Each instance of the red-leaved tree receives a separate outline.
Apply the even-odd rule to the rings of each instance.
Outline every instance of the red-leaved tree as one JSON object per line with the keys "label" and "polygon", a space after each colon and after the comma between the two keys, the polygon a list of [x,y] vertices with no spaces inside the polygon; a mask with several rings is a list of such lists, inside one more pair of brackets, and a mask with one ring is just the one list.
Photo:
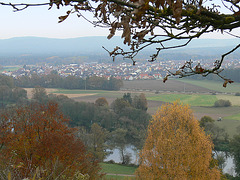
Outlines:
{"label": "red-leaved tree", "polygon": [[[75,136],[76,129],[68,127],[67,124],[69,120],[64,118],[64,116],[59,112],[57,104],[53,103],[49,103],[48,105],[33,105],[17,108],[11,111],[11,113],[5,113],[1,116],[0,127],[0,164],[2,172],[4,168],[11,172],[11,176],[17,179],[35,176],[41,178],[56,179],[54,178],[65,179],[81,175],[90,177],[90,179],[96,179],[100,176],[98,172],[100,168],[92,155],[87,152],[81,140]],[[1,176],[5,176],[3,172]]]}

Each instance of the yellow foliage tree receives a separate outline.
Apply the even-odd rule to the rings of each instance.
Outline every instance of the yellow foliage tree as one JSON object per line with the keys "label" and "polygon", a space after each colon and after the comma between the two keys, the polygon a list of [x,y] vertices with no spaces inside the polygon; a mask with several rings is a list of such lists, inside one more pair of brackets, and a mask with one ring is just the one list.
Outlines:
{"label": "yellow foliage tree", "polygon": [[200,180],[205,180],[220,179],[220,172],[212,160],[212,154],[213,144],[210,139],[210,137],[205,135],[203,129],[199,126],[199,122],[195,119],[191,111],[187,105],[182,105],[177,102],[176,103],[163,105],[156,113],[150,123],[148,130],[148,135],[143,149],[140,153],[140,165],[137,171],[137,178],[142,179],[185,180],[189,179]]}

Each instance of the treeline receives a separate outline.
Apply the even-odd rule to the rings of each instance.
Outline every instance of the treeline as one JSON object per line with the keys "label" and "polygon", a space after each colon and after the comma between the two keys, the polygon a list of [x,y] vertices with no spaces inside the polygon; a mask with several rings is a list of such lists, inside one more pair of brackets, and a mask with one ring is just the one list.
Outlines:
{"label": "treeline", "polygon": [[[240,68],[236,68],[232,69],[224,69],[220,74],[223,76],[228,78],[229,79],[233,80],[235,82],[240,82]],[[186,77],[190,79],[201,80],[205,80],[203,79],[218,81],[222,81],[222,79],[216,75],[212,74],[209,75],[205,77],[200,76],[202,75],[197,75]]]}
{"label": "treeline", "polygon": [[108,80],[107,78],[94,76],[92,77],[88,77],[85,79],[75,76],[71,76],[63,77],[57,74],[51,73],[53,74],[45,75],[39,75],[33,74],[30,76],[23,76],[13,80],[16,87],[33,88],[39,86],[46,88],[54,88],[75,89],[79,89],[98,90],[119,90],[123,85],[123,84],[122,80],[117,79],[113,77],[112,77]]}

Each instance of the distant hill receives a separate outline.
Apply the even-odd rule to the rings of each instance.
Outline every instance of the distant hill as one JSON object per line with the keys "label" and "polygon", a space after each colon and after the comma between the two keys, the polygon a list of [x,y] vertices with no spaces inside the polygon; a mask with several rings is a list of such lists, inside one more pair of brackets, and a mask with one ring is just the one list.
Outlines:
{"label": "distant hill", "polygon": [[[66,53],[68,54],[73,53],[77,54],[98,53],[105,53],[102,47],[103,46],[111,50],[117,45],[124,46],[120,37],[115,37],[109,40],[105,37],[85,37],[66,39],[58,39],[35,37],[16,37],[18,38],[4,39],[0,40],[0,54],[39,54],[52,53],[50,54],[58,53],[62,54]],[[195,39],[185,48],[182,48],[179,50],[191,48],[197,49],[202,48],[222,48],[230,46],[230,47],[236,45],[240,41],[237,39]],[[180,41],[176,41],[172,43],[180,43]],[[153,48],[148,48],[148,50],[152,50]],[[170,41],[167,45],[171,45]]]}
{"label": "distant hill", "polygon": [[[84,59],[96,61],[103,61],[108,58],[108,60],[110,59],[107,52],[102,48],[103,45],[106,49],[113,50],[115,46],[118,46],[127,48],[127,46],[123,44],[121,37],[113,37],[110,41],[105,37],[83,37],[67,39],[58,39],[35,37],[15,37],[17,38],[5,39],[0,39],[0,65],[3,61],[5,65],[8,60],[2,58],[6,58],[14,57],[15,59],[14,63],[15,65],[19,58],[22,61],[18,63],[30,62],[29,61],[30,58],[41,57],[42,61],[44,61],[44,58],[55,56],[60,57],[67,57],[84,56]],[[203,59],[210,58],[221,55],[223,53],[227,52],[237,44],[239,43],[239,39],[194,39],[187,47],[170,50],[162,51],[160,59],[166,59],[179,60],[188,59],[193,57],[196,59]],[[144,60],[148,59],[150,55],[154,52],[156,45],[155,45],[139,53],[138,59]],[[175,43],[179,44],[184,41],[179,41],[172,42],[168,42],[165,46]],[[240,54],[240,51],[237,51],[238,55]],[[28,60],[23,60],[24,58]]]}
{"label": "distant hill", "polygon": [[115,38],[113,41],[109,41],[106,37],[85,37],[66,39],[40,38],[42,37],[19,37],[15,38],[7,39],[0,40],[0,53],[5,55],[28,54],[49,54],[56,55],[61,54],[59,55],[66,54],[79,54],[98,53],[102,52],[103,54],[106,50],[103,50],[102,46],[107,46],[105,47],[109,48],[113,47],[122,42],[119,38]]}

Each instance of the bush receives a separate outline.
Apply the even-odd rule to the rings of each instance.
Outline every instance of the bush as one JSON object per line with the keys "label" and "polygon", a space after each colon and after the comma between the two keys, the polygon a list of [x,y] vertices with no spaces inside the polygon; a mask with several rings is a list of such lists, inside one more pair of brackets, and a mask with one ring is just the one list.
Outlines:
{"label": "bush", "polygon": [[215,100],[214,106],[217,107],[227,107],[231,106],[231,102],[229,100],[225,100],[221,99],[216,101]]}
{"label": "bush", "polygon": [[105,163],[114,164],[115,164],[115,161],[111,159],[112,160],[110,160]]}
{"label": "bush", "polygon": [[214,123],[214,119],[213,119],[209,116],[204,116],[200,119],[199,123],[201,128],[202,127],[206,127],[204,126],[208,123]]}
{"label": "bush", "polygon": [[236,95],[234,96],[240,96],[240,92],[238,92],[234,94]]}

